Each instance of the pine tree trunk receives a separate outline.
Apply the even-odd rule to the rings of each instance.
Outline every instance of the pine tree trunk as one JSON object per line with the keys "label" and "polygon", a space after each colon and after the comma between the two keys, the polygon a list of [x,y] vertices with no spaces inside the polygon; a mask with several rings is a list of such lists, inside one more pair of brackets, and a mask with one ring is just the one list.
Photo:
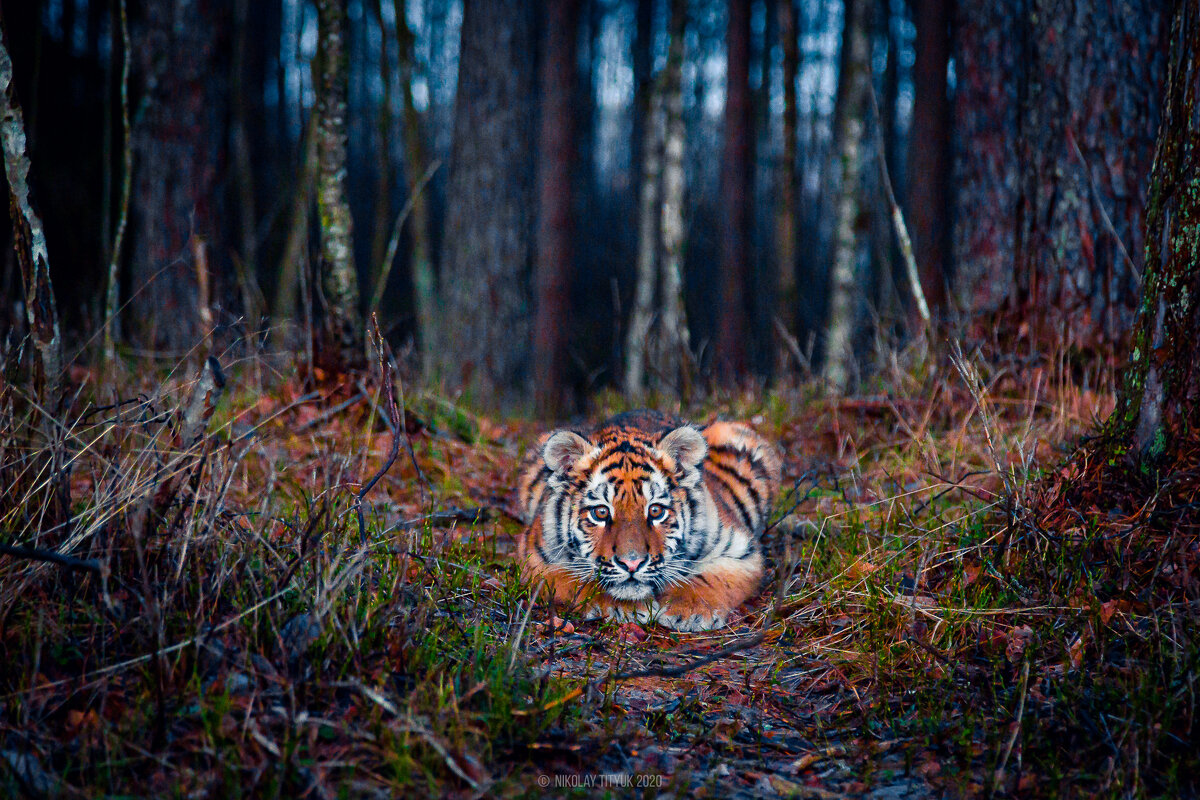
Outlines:
{"label": "pine tree trunk", "polygon": [[534,129],[530,106],[535,90],[533,5],[519,0],[465,0],[463,12],[460,58],[448,192],[442,291],[445,312],[439,332],[439,354],[444,376],[452,387],[473,390],[481,403],[492,403],[528,388],[532,329],[529,284],[532,250],[533,164]]}
{"label": "pine tree trunk", "polygon": [[326,305],[326,358],[335,360],[340,367],[359,364],[364,358],[364,331],[359,309],[358,278],[353,256],[352,221],[347,194],[347,60],[344,33],[345,19],[344,0],[317,0],[320,76],[317,97],[318,109],[316,123],[317,172],[316,191],[320,228],[322,281]]}
{"label": "pine tree trunk", "polygon": [[1169,453],[1177,453],[1200,442],[1200,112],[1200,1],[1182,0],[1172,26],[1163,117],[1156,148],[1148,196],[1145,233],[1146,249],[1142,301],[1132,342],[1130,361],[1107,432],[1112,456],[1128,453],[1141,462],[1153,463]]}
{"label": "pine tree trunk", "polygon": [[145,88],[132,133],[135,177],[131,203],[131,291],[127,320],[132,320],[145,344],[186,352],[212,332],[203,328],[202,317],[210,299],[200,296],[199,285],[205,264],[196,261],[193,237],[210,244],[217,243],[217,180],[224,170],[224,138],[219,129],[229,99],[218,39],[227,22],[215,7],[183,0],[145,3],[140,37],[135,38],[132,53],[140,82]]}
{"label": "pine tree trunk", "polygon": [[424,136],[418,112],[414,104],[412,86],[416,74],[415,38],[410,30],[401,4],[396,10],[401,52],[401,73],[400,77],[403,107],[403,123],[406,164],[412,206],[410,228],[412,245],[411,268],[413,297],[418,329],[417,334],[424,370],[431,372],[436,362],[437,352],[437,295],[430,240],[430,215],[427,197],[417,183],[428,168]]}
{"label": "pine tree trunk", "polygon": [[727,81],[722,172],[722,278],[717,343],[718,372],[725,381],[734,380],[745,372],[747,360],[748,323],[746,305],[746,288],[750,265],[750,241],[753,203],[751,149],[752,102],[749,81],[751,3],[747,0],[731,0],[728,7],[727,56]]}
{"label": "pine tree trunk", "polygon": [[836,210],[835,236],[830,293],[824,375],[834,391],[845,391],[850,381],[854,357],[852,342],[857,315],[857,300],[862,292],[857,274],[861,146],[864,128],[864,103],[869,79],[868,44],[866,29],[867,4],[862,0],[847,0],[843,38],[839,92],[834,134],[841,171]]}
{"label": "pine tree trunk", "polygon": [[797,173],[796,169],[798,124],[796,85],[799,63],[798,34],[796,24],[795,0],[778,0],[779,34],[782,42],[783,58],[783,138],[780,161],[777,167],[777,199],[775,233],[778,268],[777,314],[788,333],[795,334],[798,297],[796,287],[797,265]]}
{"label": "pine tree trunk", "polygon": [[944,304],[948,264],[951,112],[947,84],[947,69],[950,52],[950,0],[915,0],[913,10],[916,35],[913,80],[914,101],[910,134],[908,175],[913,177],[909,184],[907,206],[922,289],[930,307],[936,310]]}
{"label": "pine tree trunk", "polygon": [[661,229],[662,254],[661,259],[662,314],[659,335],[659,369],[665,380],[678,393],[685,392],[690,374],[690,339],[684,300],[683,263],[685,244],[684,204],[685,182],[685,145],[686,129],[683,115],[682,76],[687,9],[686,0],[670,0],[669,46],[667,63],[662,77],[665,114],[665,136],[663,148]]}
{"label": "pine tree trunk", "polygon": [[539,194],[537,248],[535,271],[534,377],[535,399],[539,413],[551,417],[560,411],[563,399],[565,350],[568,310],[568,283],[573,267],[573,170],[576,128],[574,101],[574,83],[578,32],[581,8],[581,0],[558,0],[548,4],[545,25],[545,47],[542,57],[540,84],[542,101],[537,172]]}
{"label": "pine tree trunk", "polygon": [[958,0],[955,27],[955,130],[953,267],[957,303],[976,316],[1006,311],[1017,317],[1031,333],[1076,347],[1104,345],[1106,350],[1123,341],[1132,324],[1139,294],[1143,252],[1144,193],[1161,112],[1167,48],[1164,35],[1169,21],[1168,4],[1155,0],[1101,1],[1087,4],[1029,0]]}

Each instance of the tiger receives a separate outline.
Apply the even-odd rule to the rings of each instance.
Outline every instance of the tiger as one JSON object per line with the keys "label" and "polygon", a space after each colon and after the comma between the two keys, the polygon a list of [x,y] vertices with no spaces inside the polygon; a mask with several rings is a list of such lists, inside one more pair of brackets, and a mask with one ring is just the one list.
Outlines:
{"label": "tiger", "polygon": [[779,452],[746,423],[718,421],[701,428],[662,412],[641,410],[618,414],[588,430],[559,430],[543,435],[526,456],[518,473],[518,500],[530,523],[517,542],[524,577],[532,583],[545,582],[557,603],[584,607],[588,619],[606,617],[621,622],[656,623],[677,631],[694,632],[724,628],[737,608],[759,590],[765,570],[760,540],[782,478]]}

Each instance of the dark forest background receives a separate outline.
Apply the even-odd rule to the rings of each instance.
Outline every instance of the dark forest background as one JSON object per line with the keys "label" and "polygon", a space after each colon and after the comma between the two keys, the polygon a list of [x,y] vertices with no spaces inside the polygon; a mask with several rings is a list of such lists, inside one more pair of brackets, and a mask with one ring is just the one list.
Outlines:
{"label": "dark forest background", "polygon": [[[574,0],[544,4],[494,0],[274,0],[128,0],[130,203],[119,267],[118,341],[131,353],[176,358],[211,333],[220,345],[263,346],[272,325],[275,345],[300,346],[281,324],[296,321],[301,332],[327,316],[331,300],[317,276],[329,268],[316,196],[322,177],[314,131],[331,112],[319,102],[329,26],[338,35],[345,97],[345,175],[359,316],[378,303],[385,332],[430,377],[483,401],[534,396],[545,411],[580,411],[600,387],[682,393],[712,377],[770,380],[815,370],[845,388],[867,377],[879,355],[924,327],[879,166],[882,158],[911,237],[922,292],[935,322],[1022,347],[1112,357],[1132,326],[1143,259],[1142,218],[1163,89],[1170,3],[1114,0],[1085,5],[1019,0],[732,0]],[[121,6],[106,0],[5,0],[0,6],[30,146],[35,204],[44,218],[53,282],[68,342],[96,347],[103,322],[108,267],[121,219],[125,154]],[[12,249],[5,241],[0,326],[19,334],[21,284]],[[650,289],[638,295],[639,263]]]}

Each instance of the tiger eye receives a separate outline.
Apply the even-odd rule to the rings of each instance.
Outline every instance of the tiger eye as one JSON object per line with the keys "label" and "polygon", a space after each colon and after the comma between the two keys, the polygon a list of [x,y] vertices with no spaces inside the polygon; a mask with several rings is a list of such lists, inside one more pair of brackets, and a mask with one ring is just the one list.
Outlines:
{"label": "tiger eye", "polygon": [[647,512],[648,517],[651,522],[660,522],[666,519],[668,512],[668,508],[664,505],[660,503],[653,503],[648,507]]}
{"label": "tiger eye", "polygon": [[607,522],[610,516],[610,510],[605,506],[593,506],[588,509],[587,513],[590,519],[594,523],[599,524]]}

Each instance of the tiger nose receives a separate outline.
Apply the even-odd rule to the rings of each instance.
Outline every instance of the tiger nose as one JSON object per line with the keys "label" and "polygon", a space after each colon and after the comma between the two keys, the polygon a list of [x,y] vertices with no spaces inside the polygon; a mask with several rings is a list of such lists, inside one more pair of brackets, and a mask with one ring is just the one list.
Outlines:
{"label": "tiger nose", "polygon": [[617,558],[617,561],[631,574],[635,573],[639,567],[646,563],[648,559],[648,555],[639,554],[634,552],[631,552]]}

